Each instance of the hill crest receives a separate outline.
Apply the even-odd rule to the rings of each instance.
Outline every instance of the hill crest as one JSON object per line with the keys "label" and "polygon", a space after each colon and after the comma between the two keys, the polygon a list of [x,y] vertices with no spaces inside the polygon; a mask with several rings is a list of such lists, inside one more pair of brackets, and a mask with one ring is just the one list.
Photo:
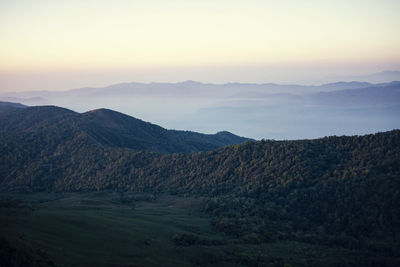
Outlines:
{"label": "hill crest", "polygon": [[161,153],[188,153],[211,150],[224,146],[241,143],[249,139],[226,133],[222,134],[218,133],[213,135],[165,129],[159,126],[130,116],[119,112],[104,108],[92,110],[84,113],[77,113],[68,109],[55,106],[36,106],[10,112],[0,115],[0,130],[5,133],[10,132],[16,132],[39,131],[43,132],[50,131],[54,134],[64,135],[65,131],[72,135],[77,135],[83,132],[99,144],[104,146],[137,150],[143,150]]}

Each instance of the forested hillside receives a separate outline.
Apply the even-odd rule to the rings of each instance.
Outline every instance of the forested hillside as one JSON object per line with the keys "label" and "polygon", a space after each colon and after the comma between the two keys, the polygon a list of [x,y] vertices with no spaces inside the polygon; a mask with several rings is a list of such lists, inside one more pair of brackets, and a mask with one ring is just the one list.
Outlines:
{"label": "forested hillside", "polygon": [[9,102],[0,101],[0,113],[3,112],[11,111],[12,110],[16,110],[21,108],[25,108],[28,107],[19,103],[15,103]]}
{"label": "forested hillside", "polygon": [[[77,113],[67,109],[53,106],[38,106],[24,109],[14,109],[9,112],[0,113],[0,132],[10,137],[27,134],[33,138],[37,135],[41,135],[56,139],[61,137],[60,142],[83,134],[97,143],[107,147],[122,148],[126,148],[143,151],[151,151],[161,153],[188,153],[211,150],[224,146],[232,144],[238,144],[250,139],[237,136],[230,133],[204,134],[185,131],[167,130],[161,127],[129,116],[118,112],[106,109],[99,109],[83,113]],[[46,147],[46,143],[42,143],[43,147]]]}
{"label": "forested hillside", "polygon": [[[71,111],[65,110],[54,115],[46,110],[47,119],[43,122],[38,114],[27,117],[29,113],[18,113],[16,117],[1,118],[0,154],[1,190],[36,191],[86,191],[101,190],[163,192],[182,195],[201,196],[205,198],[204,210],[213,218],[212,223],[216,229],[250,243],[271,242],[278,240],[294,240],[382,253],[386,257],[398,260],[400,225],[400,130],[361,136],[327,137],[315,140],[246,142],[240,145],[233,145],[206,152],[190,154],[161,154],[110,146],[84,129],[70,126],[77,122],[70,117]],[[94,114],[83,114],[90,117]]]}

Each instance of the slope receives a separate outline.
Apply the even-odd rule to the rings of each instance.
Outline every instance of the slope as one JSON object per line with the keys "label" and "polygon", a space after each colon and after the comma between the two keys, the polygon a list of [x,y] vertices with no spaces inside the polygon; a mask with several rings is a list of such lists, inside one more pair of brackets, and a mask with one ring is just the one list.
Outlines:
{"label": "slope", "polygon": [[[247,243],[274,242],[278,240],[291,240],[361,251],[367,256],[374,252],[377,256],[376,265],[396,266],[399,260],[400,209],[398,205],[400,201],[400,130],[370,135],[346,137],[330,137],[312,140],[247,142],[243,144],[225,147],[212,151],[187,155],[183,154],[164,155],[147,151],[141,151],[104,145],[79,125],[84,116],[94,116],[93,120],[108,121],[107,128],[117,129],[125,119],[118,123],[119,116],[110,121],[107,117],[119,115],[102,110],[104,117],[97,117],[98,110],[90,114],[80,114],[62,109],[55,113],[54,107],[41,107],[39,111],[49,114],[48,124],[44,125],[33,115],[27,124],[20,113],[10,121],[6,119],[14,116],[1,116],[0,147],[0,188],[5,191],[95,191],[99,190],[164,192],[175,194],[202,196],[206,200],[204,209],[211,217],[214,228]],[[21,127],[25,124],[30,125],[24,131]]]}
{"label": "slope", "polygon": [[310,99],[313,104],[317,104],[333,106],[339,107],[348,106],[353,107],[374,106],[389,107],[394,106],[398,106],[400,99],[400,82],[394,82],[381,86],[372,86],[363,88],[340,90],[328,92],[322,92],[310,95]]}
{"label": "slope", "polygon": [[19,103],[9,102],[4,102],[0,101],[0,112],[4,112],[18,109],[23,108],[25,108],[28,107]]}
{"label": "slope", "polygon": [[215,148],[244,142],[249,139],[237,136],[230,133],[210,135],[193,132],[172,130],[167,130],[161,127],[126,115],[118,112],[106,109],[99,109],[82,114],[82,126],[88,134],[101,143],[113,147],[120,147],[129,148],[137,150],[145,150],[162,153],[174,153],[178,152],[185,153],[189,153],[217,149]]}
{"label": "slope", "polygon": [[0,116],[0,131],[7,135],[20,134],[29,132],[34,135],[37,130],[48,136],[47,131],[52,131],[52,134],[66,136],[56,131],[66,131],[72,137],[83,133],[98,143],[104,146],[126,148],[137,150],[143,150],[164,153],[189,153],[210,150],[223,146],[240,143],[250,139],[236,136],[232,134],[224,134],[209,135],[191,132],[176,131],[174,130],[170,131],[158,126],[129,116],[118,112],[106,109],[99,109],[80,114],[67,109],[54,106],[39,106],[37,107],[31,107],[21,110],[13,110]]}

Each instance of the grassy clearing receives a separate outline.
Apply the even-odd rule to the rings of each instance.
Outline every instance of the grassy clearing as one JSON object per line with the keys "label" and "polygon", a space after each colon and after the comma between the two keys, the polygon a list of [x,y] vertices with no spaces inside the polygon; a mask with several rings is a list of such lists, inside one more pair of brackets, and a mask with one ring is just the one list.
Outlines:
{"label": "grassy clearing", "polygon": [[[0,258],[14,258],[13,262],[24,266],[31,262],[38,266],[133,266],[298,266],[349,266],[360,261],[360,256],[355,252],[290,241],[281,241],[273,243],[255,244],[246,244],[234,238],[215,231],[211,226],[209,217],[201,212],[202,199],[188,198],[166,195],[153,195],[126,193],[122,195],[114,192],[98,192],[96,193],[82,193],[54,194],[39,193],[24,195],[0,195]],[[0,265],[8,266],[7,261],[0,261]],[[20,201],[9,201],[11,197]]]}
{"label": "grassy clearing", "polygon": [[[47,195],[43,194],[23,195],[16,195],[12,197],[24,200],[17,214],[9,215],[12,208],[2,209],[1,217],[2,235],[8,240],[20,239],[34,249],[38,248],[50,255],[54,262],[68,265],[125,266],[130,264],[149,266],[190,266],[197,253],[186,253],[185,249],[175,245],[172,238],[174,235],[189,234],[201,235],[205,239],[223,239],[224,237],[212,230],[208,218],[197,209],[201,203],[200,199],[174,197],[166,195],[158,196],[156,200],[146,201],[134,201],[129,204],[118,204],[120,197],[117,193],[99,194],[81,194]],[[138,195],[138,199],[144,196]]]}

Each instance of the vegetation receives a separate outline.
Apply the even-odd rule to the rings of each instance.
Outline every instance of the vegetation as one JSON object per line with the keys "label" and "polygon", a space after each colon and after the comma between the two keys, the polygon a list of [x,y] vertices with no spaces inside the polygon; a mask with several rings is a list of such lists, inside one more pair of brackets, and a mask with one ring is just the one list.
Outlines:
{"label": "vegetation", "polygon": [[[0,266],[7,266],[274,266],[375,266],[396,266],[398,260],[378,252],[365,252],[358,250],[294,240],[278,240],[274,242],[263,242],[259,243],[249,242],[231,235],[226,235],[214,228],[201,210],[203,203],[202,198],[172,196],[168,194],[155,194],[126,192],[98,191],[97,192],[59,193],[3,194],[1,203],[8,203],[0,206]],[[122,204],[117,200],[122,198],[135,199],[130,204]]]}
{"label": "vegetation", "polygon": [[8,102],[0,101],[0,113],[3,112],[9,112],[7,111],[17,110],[21,108],[25,108],[28,107],[19,103]]}
{"label": "vegetation", "polygon": [[[196,264],[212,265],[216,262],[234,262],[241,265],[250,265],[282,266],[287,263],[296,266],[344,266],[348,265],[379,266],[398,266],[400,262],[400,206],[400,130],[371,135],[347,137],[327,137],[315,140],[246,142],[240,145],[233,145],[206,152],[191,154],[161,154],[107,145],[85,128],[75,125],[81,122],[71,118],[72,111],[44,108],[41,114],[33,112],[26,114],[19,111],[0,119],[0,186],[4,191],[35,192],[83,192],[110,190],[119,194],[111,199],[115,205],[132,205],[137,202],[137,197],[129,196],[130,192],[144,192],[150,202],[165,193],[189,198],[201,197],[202,201],[199,208],[209,216],[210,224],[218,234],[204,235],[205,228],[198,231],[183,231],[169,235],[169,243],[181,248],[190,248],[194,246],[212,247],[214,262],[201,262],[195,257]],[[329,256],[326,260],[305,254],[303,263],[300,258],[289,262],[290,249],[294,246],[314,249]],[[266,247],[273,249],[280,246],[275,255],[281,255],[275,261],[266,256]],[[244,247],[243,254],[238,253],[219,255],[224,245],[230,251]],[[260,249],[260,253],[252,251],[249,247]],[[335,259],[334,254],[341,255],[342,260]]]}
{"label": "vegetation", "polygon": [[82,134],[103,146],[115,148],[129,148],[137,151],[140,150],[162,153],[188,153],[211,150],[224,146],[232,144],[238,144],[250,139],[237,136],[227,132],[223,132],[212,135],[203,134],[186,131],[167,130],[161,127],[129,116],[115,111],[104,109],[95,110],[80,114],[67,109],[51,106],[41,106],[37,107],[31,107],[24,109],[16,109],[9,112],[0,113],[0,131],[13,135],[22,131],[34,135],[39,134],[43,134],[50,138],[63,136],[63,138],[76,136]]}

